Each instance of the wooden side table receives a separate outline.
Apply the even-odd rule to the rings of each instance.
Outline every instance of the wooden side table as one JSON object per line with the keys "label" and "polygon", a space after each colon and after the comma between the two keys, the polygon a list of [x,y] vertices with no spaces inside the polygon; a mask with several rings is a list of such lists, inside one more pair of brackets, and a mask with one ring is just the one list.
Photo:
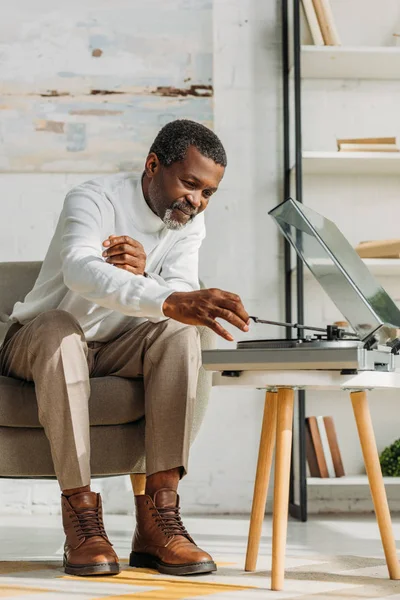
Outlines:
{"label": "wooden side table", "polygon": [[274,449],[275,447],[275,472],[274,491],[271,588],[277,591],[283,588],[288,515],[294,397],[294,389],[341,389],[349,392],[352,404],[373,502],[389,573],[391,579],[400,579],[400,566],[398,561],[391,520],[367,398],[367,390],[375,388],[381,389],[400,388],[400,373],[390,373],[371,371],[364,371],[354,375],[343,375],[338,371],[303,371],[245,371],[237,378],[223,377],[219,372],[213,375],[213,385],[240,386],[267,389],[266,395],[250,523],[245,570],[254,571],[256,567]]}

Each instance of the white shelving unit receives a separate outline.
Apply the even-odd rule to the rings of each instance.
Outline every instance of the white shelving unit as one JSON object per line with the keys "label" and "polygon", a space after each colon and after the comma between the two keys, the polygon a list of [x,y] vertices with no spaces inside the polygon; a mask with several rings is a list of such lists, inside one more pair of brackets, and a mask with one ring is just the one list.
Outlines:
{"label": "white shelving unit", "polygon": [[[307,484],[313,486],[342,486],[340,485],[349,486],[368,486],[368,480],[367,475],[351,475],[342,477],[338,478],[327,478],[307,477]],[[388,485],[392,486],[395,485],[400,485],[400,477],[385,477],[383,478],[385,486]]]}
{"label": "white shelving unit", "polygon": [[[400,47],[355,47],[301,46],[301,75],[303,80],[311,79],[400,80]],[[346,176],[351,175],[374,176],[387,175],[400,176],[400,153],[375,153],[370,152],[342,153],[335,151],[303,151],[302,167],[304,175],[329,175]],[[322,489],[326,489],[327,497],[342,497],[341,487],[349,488],[349,494],[356,493],[360,490],[358,498],[363,499],[369,497],[367,475],[347,475],[341,478],[319,478],[307,477],[307,484],[314,489],[317,496],[324,493]],[[400,277],[400,259],[363,259],[374,276],[381,277]],[[400,477],[384,477],[384,482],[397,497],[398,493],[396,486],[400,486]],[[314,277],[306,267],[303,274],[308,280]],[[291,275],[295,276],[296,270],[294,268]]]}
{"label": "white shelving unit", "polygon": [[301,65],[303,79],[373,79],[377,80],[384,79],[399,79],[400,73],[400,47],[351,47],[341,46],[335,47],[303,45]]}
{"label": "white shelving unit", "polygon": [[303,174],[328,174],[355,175],[359,174],[368,175],[396,175],[400,176],[400,152],[334,152],[312,151],[303,151]]}

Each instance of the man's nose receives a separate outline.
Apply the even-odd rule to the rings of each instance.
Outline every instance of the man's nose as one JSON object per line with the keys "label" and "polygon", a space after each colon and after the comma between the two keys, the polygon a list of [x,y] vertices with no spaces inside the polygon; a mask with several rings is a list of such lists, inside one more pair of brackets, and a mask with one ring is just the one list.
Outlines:
{"label": "man's nose", "polygon": [[189,194],[186,195],[186,200],[195,208],[199,208],[201,205],[201,191],[197,191],[199,192],[193,192]]}

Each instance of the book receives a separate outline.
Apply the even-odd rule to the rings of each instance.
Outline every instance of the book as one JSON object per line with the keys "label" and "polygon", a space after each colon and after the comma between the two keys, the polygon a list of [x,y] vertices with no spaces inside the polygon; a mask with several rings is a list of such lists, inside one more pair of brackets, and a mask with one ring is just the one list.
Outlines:
{"label": "book", "polygon": [[306,432],[306,457],[309,469],[310,475],[312,477],[321,477],[321,473],[319,468],[316,454],[312,439],[308,420],[306,418],[305,434]]}
{"label": "book", "polygon": [[335,475],[337,477],[343,477],[345,474],[340,451],[337,438],[334,422],[332,416],[324,416],[323,419],[333,464]]}
{"label": "book", "polygon": [[339,152],[399,152],[399,150],[396,146],[389,144],[342,144],[339,149]]}
{"label": "book", "polygon": [[324,41],[321,30],[312,0],[302,0],[303,9],[307,20],[311,35],[314,45],[319,46],[324,46]]}
{"label": "book", "polygon": [[328,478],[341,477],[345,475],[343,464],[337,438],[334,422],[332,416],[306,417],[306,454],[309,470],[311,477],[317,477]]}
{"label": "book", "polygon": [[383,144],[396,145],[397,142],[396,137],[383,137],[379,138],[359,138],[341,139],[337,139],[337,146],[339,150],[342,144]]}
{"label": "book", "polygon": [[321,441],[322,448],[323,450],[328,472],[328,476],[334,479],[335,475],[335,471],[330,448],[326,431],[325,426],[324,418],[321,416],[317,416],[316,418]]}
{"label": "book", "polygon": [[399,150],[397,146],[396,137],[383,137],[381,138],[363,138],[341,139],[337,139],[337,147],[339,151],[360,152],[398,152]]}
{"label": "book", "polygon": [[331,7],[329,0],[312,0],[325,44],[329,46],[337,46],[341,45],[340,38],[335,23]]}
{"label": "book", "polygon": [[329,474],[326,462],[323,448],[317,421],[316,417],[308,417],[306,420],[309,430],[312,443],[314,450],[319,472],[321,478],[328,478]]}
{"label": "book", "polygon": [[358,254],[361,258],[400,258],[400,239],[392,239],[390,240],[379,240],[360,242],[355,249]]}

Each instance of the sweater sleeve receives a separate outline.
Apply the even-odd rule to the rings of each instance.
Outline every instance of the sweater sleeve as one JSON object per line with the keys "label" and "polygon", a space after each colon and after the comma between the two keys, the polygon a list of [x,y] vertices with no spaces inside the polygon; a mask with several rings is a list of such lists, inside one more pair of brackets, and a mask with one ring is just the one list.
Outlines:
{"label": "sweater sleeve", "polygon": [[102,255],[102,242],[105,238],[103,224],[103,216],[110,209],[104,195],[93,187],[81,186],[71,191],[66,197],[61,217],[62,221],[61,259],[64,282],[66,286],[86,299],[101,306],[114,310],[126,315],[156,319],[165,319],[162,310],[163,303],[172,292],[171,288],[154,279],[136,275],[107,263]]}
{"label": "sweater sleeve", "polygon": [[205,235],[204,215],[200,215],[196,218],[197,224],[193,223],[196,228],[186,236],[177,241],[171,248],[166,256],[160,275],[149,273],[149,276],[158,281],[160,285],[170,287],[173,291],[188,292],[200,289],[198,272],[199,270],[199,250]]}

